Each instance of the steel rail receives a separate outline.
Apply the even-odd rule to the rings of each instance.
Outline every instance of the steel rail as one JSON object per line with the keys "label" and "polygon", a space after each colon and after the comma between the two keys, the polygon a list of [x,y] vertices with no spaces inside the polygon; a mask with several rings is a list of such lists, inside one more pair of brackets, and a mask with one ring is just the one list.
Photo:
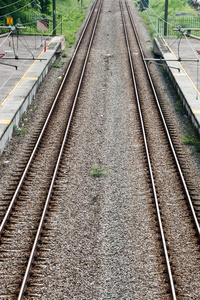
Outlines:
{"label": "steel rail", "polygon": [[80,79],[78,85],[72,108],[70,114],[63,140],[58,157],[56,165],[54,171],[48,194],[46,199],[42,215],[34,242],[29,259],[26,270],[20,290],[18,297],[18,300],[24,299],[23,298],[29,276],[32,264],[34,260],[34,256],[36,252],[43,226],[46,215],[51,197],[53,188],[56,178],[58,170],[61,160],[66,142],[69,132],[70,126],[72,122],[73,117],[77,101],[80,91],[87,64],[92,45],[100,14],[103,1],[104,0],[101,0],[95,22],[91,37],[86,56],[85,60]]}
{"label": "steel rail", "polygon": [[161,217],[158,200],[157,195],[154,178],[151,163],[150,155],[148,147],[147,139],[146,135],[144,122],[141,108],[138,90],[134,71],[132,58],[130,48],[128,37],[123,10],[122,4],[121,0],[118,1],[120,1],[120,5],[122,17],[124,31],[126,42],[128,52],[129,60],[131,71],[132,78],[137,104],[140,120],[145,148],[149,171],[151,180],[156,209],[158,220],[160,232],[162,240],[162,242],[165,258],[168,273],[169,281],[170,281],[171,293],[174,300],[176,299],[176,295],[173,278],[169,258],[163,227]]}
{"label": "steel rail", "polygon": [[25,168],[19,182],[8,208],[2,221],[0,225],[0,236],[1,236],[6,224],[8,220],[15,203],[18,195],[22,186],[26,176],[28,173],[30,167],[38,148],[45,131],[51,117],[56,104],[57,104],[58,98],[62,90],[63,86],[70,71],[72,65],[76,56],[78,50],[87,28],[95,8],[98,0],[96,0],[89,14],[84,27],[81,35],[79,39],[76,47],[67,69],[64,77],[57,93],[50,110],[44,124],[37,141],[32,152]]}
{"label": "steel rail", "polygon": [[159,102],[158,98],[150,73],[147,63],[146,63],[144,54],[137,32],[136,27],[133,21],[132,15],[130,11],[130,9],[126,1],[125,0],[126,5],[129,15],[133,29],[134,30],[138,45],[140,49],[142,57],[151,86],[159,111],[168,139],[174,159],[175,159],[176,165],[181,179],[185,192],[191,211],[199,237],[200,235],[200,225],[196,215],[194,207],[189,192],[183,173],[174,147],[173,144],[163,113]]}

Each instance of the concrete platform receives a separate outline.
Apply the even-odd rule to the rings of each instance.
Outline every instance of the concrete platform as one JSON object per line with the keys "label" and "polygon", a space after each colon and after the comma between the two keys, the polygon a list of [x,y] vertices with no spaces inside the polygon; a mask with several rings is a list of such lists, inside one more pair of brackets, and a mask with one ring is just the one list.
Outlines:
{"label": "concrete platform", "polygon": [[[167,70],[172,81],[175,89],[183,103],[184,108],[187,112],[187,115],[191,120],[200,137],[200,62],[196,61],[200,59],[200,41],[193,39],[182,39],[181,41],[176,38],[172,39],[168,38],[154,38],[154,53],[161,56],[162,58],[166,59]],[[182,61],[174,61],[180,59]]]}
{"label": "concrete platform", "polygon": [[[46,46],[46,52],[44,51],[44,47],[41,46],[41,37],[29,36],[19,38],[18,40],[16,36],[15,38],[9,41],[8,39],[4,42],[0,40],[0,52],[7,53],[0,59],[0,156],[3,151],[10,138],[12,137],[13,129],[14,125],[18,126],[22,115],[26,111],[32,100],[35,96],[38,89],[56,58],[56,54],[65,48],[65,41],[64,36],[51,37],[47,38]],[[11,64],[17,66],[17,71],[15,67],[8,66],[1,64],[2,63]],[[12,59],[16,54],[20,58],[18,59]],[[41,60],[33,60],[33,56],[37,59],[43,59]],[[20,59],[21,58],[27,58],[25,59]]]}

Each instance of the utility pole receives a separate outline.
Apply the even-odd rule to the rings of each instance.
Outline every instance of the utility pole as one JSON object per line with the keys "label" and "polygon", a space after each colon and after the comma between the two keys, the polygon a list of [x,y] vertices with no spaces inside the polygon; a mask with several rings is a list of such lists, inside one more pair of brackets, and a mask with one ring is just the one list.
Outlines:
{"label": "utility pole", "polygon": [[56,0],[53,0],[53,35],[56,35]]}
{"label": "utility pole", "polygon": [[167,36],[167,26],[168,12],[168,0],[165,0],[165,11],[164,26],[164,36]]}

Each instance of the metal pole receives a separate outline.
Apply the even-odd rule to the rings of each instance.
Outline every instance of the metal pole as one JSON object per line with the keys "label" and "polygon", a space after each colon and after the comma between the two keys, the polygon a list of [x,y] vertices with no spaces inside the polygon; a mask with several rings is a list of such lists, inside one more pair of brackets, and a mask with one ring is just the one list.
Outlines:
{"label": "metal pole", "polygon": [[168,0],[165,0],[165,16],[164,21],[165,19],[164,24],[164,36],[167,36],[167,26],[168,12]]}
{"label": "metal pole", "polygon": [[40,47],[43,47],[43,29],[41,32],[41,43]]}
{"label": "metal pole", "polygon": [[55,1],[57,0],[53,0],[53,35],[56,35],[56,2]]}

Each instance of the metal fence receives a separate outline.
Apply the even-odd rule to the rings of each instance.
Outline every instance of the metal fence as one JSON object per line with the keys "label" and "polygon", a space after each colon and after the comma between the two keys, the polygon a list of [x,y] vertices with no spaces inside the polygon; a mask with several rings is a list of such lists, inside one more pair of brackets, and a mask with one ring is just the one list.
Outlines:
{"label": "metal fence", "polygon": [[[167,36],[169,37],[173,37],[178,35],[179,33],[176,31],[174,31],[174,28],[176,28],[179,26],[181,26],[183,28],[191,28],[200,29],[200,17],[185,17],[179,16],[181,17],[177,17],[168,19],[167,30]],[[164,34],[164,20],[157,19],[157,35],[159,36],[163,36]],[[199,36],[200,36],[200,31],[196,31],[192,33],[196,35]]]}
{"label": "metal fence", "polygon": [[[28,14],[25,16],[23,16],[19,18],[13,18],[13,25],[19,24],[27,28],[23,30],[20,30],[20,33],[25,34],[36,34],[40,35],[42,31],[38,31],[37,28],[37,19],[43,19],[43,16],[40,14],[36,14],[28,15]],[[60,15],[59,14],[56,18],[56,34],[58,35],[62,35],[62,16]],[[49,19],[49,30],[47,31],[43,31],[44,36],[45,35],[49,35],[49,34],[53,35],[53,17],[51,16],[47,16],[49,17],[44,17]],[[0,20],[0,25],[5,26],[7,26],[7,19],[5,18]],[[0,34],[5,33],[9,30],[0,28]]]}

